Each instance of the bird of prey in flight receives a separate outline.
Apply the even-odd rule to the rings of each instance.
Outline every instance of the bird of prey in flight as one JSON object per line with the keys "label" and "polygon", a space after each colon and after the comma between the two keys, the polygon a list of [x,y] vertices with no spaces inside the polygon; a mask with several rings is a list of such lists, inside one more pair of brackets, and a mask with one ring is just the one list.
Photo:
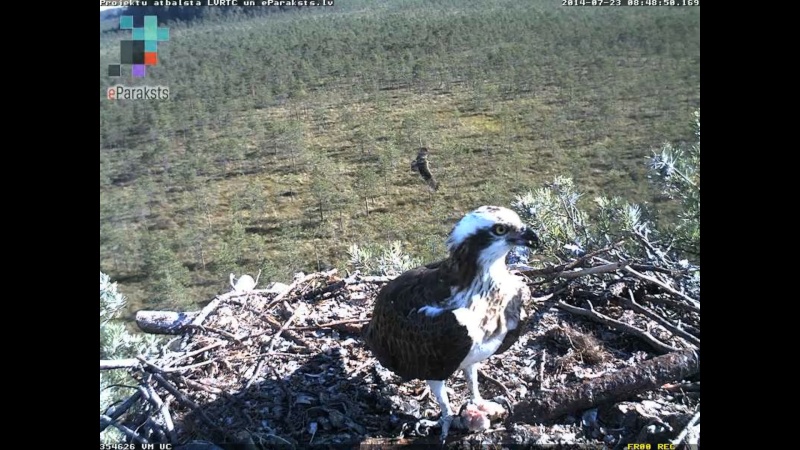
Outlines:
{"label": "bird of prey in flight", "polygon": [[428,158],[429,150],[425,147],[421,147],[418,152],[416,159],[411,164],[412,171],[417,171],[426,182],[432,191],[436,191],[438,188],[438,183],[434,178],[430,170]]}

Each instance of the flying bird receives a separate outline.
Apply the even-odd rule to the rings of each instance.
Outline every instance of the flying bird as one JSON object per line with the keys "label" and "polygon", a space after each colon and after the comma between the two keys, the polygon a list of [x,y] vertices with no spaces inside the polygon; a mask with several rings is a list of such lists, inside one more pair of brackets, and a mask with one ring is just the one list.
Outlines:
{"label": "flying bird", "polygon": [[524,327],[527,316],[524,308],[531,296],[529,288],[520,278],[509,272],[505,262],[506,255],[516,246],[539,247],[538,237],[511,209],[493,206],[483,206],[466,215],[454,226],[446,242],[449,253],[447,259],[407,271],[386,285],[377,295],[372,316],[364,331],[365,342],[382,365],[406,380],[415,379],[426,380],[441,409],[441,439],[443,443],[455,416],[449,402],[445,384],[446,380],[458,370],[463,371],[471,392],[470,404],[477,407],[467,411],[467,427],[473,430],[486,428],[481,422],[480,411],[503,410],[499,404],[482,399],[478,386],[479,363],[493,355],[503,353],[515,343]]}
{"label": "flying bird", "polygon": [[434,191],[438,189],[438,183],[434,178],[430,170],[428,159],[427,159],[429,151],[426,147],[421,147],[418,152],[416,159],[411,164],[412,171],[417,171],[427,183],[430,189]]}

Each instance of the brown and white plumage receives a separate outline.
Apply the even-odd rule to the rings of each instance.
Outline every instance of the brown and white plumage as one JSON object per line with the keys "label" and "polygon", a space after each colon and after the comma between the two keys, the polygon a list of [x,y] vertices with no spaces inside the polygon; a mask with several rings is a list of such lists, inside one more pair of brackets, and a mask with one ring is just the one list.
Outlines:
{"label": "brown and white plumage", "polygon": [[442,408],[442,440],[446,437],[449,426],[454,417],[446,394],[445,381],[458,370],[463,370],[471,391],[471,401],[477,404],[485,401],[480,396],[477,380],[478,364],[492,355],[504,352],[518,339],[526,317],[524,308],[530,297],[530,291],[523,281],[509,272],[505,264],[505,256],[515,245],[538,247],[538,238],[520,219],[517,214],[507,208],[484,206],[469,213],[456,224],[447,240],[449,258],[404,273],[384,287],[377,296],[372,317],[364,332],[365,341],[382,365],[406,379],[426,379]]}
{"label": "brown and white plumage", "polygon": [[431,190],[438,190],[438,183],[434,178],[430,170],[428,158],[429,149],[423,147],[419,149],[416,159],[411,164],[412,171],[417,171],[426,182]]}

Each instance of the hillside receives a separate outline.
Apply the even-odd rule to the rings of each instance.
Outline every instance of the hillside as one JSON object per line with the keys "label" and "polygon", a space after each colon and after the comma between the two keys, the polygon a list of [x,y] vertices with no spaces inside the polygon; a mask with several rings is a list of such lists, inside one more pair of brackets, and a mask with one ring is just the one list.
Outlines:
{"label": "hillside", "polygon": [[[403,1],[340,1],[335,8],[306,9],[261,17],[211,16],[196,22],[170,24],[170,41],[159,46],[159,61],[144,80],[107,78],[106,65],[118,62],[118,41],[125,33],[100,33],[100,267],[125,286],[132,311],[142,308],[191,310],[191,302],[210,298],[225,288],[229,272],[262,272],[263,280],[286,281],[295,272],[347,267],[349,245],[402,241],[407,252],[426,260],[444,255],[443,238],[460,215],[480,204],[509,204],[515,196],[562,175],[573,177],[588,202],[600,193],[649,204],[649,214],[670,216],[675,208],[646,179],[645,157],[664,142],[692,139],[690,115],[700,104],[699,8],[563,8],[552,2]],[[168,101],[107,101],[106,88],[117,83],[170,86]],[[442,186],[433,194],[408,166],[421,145],[430,148],[431,169]]]}

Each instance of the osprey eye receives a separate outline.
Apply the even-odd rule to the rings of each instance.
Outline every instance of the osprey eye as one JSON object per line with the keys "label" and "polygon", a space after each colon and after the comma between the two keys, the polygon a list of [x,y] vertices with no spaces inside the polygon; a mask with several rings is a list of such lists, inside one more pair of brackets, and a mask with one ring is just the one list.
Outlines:
{"label": "osprey eye", "polygon": [[499,235],[503,235],[507,233],[509,228],[501,224],[497,224],[493,226],[492,231],[495,234],[499,236]]}

